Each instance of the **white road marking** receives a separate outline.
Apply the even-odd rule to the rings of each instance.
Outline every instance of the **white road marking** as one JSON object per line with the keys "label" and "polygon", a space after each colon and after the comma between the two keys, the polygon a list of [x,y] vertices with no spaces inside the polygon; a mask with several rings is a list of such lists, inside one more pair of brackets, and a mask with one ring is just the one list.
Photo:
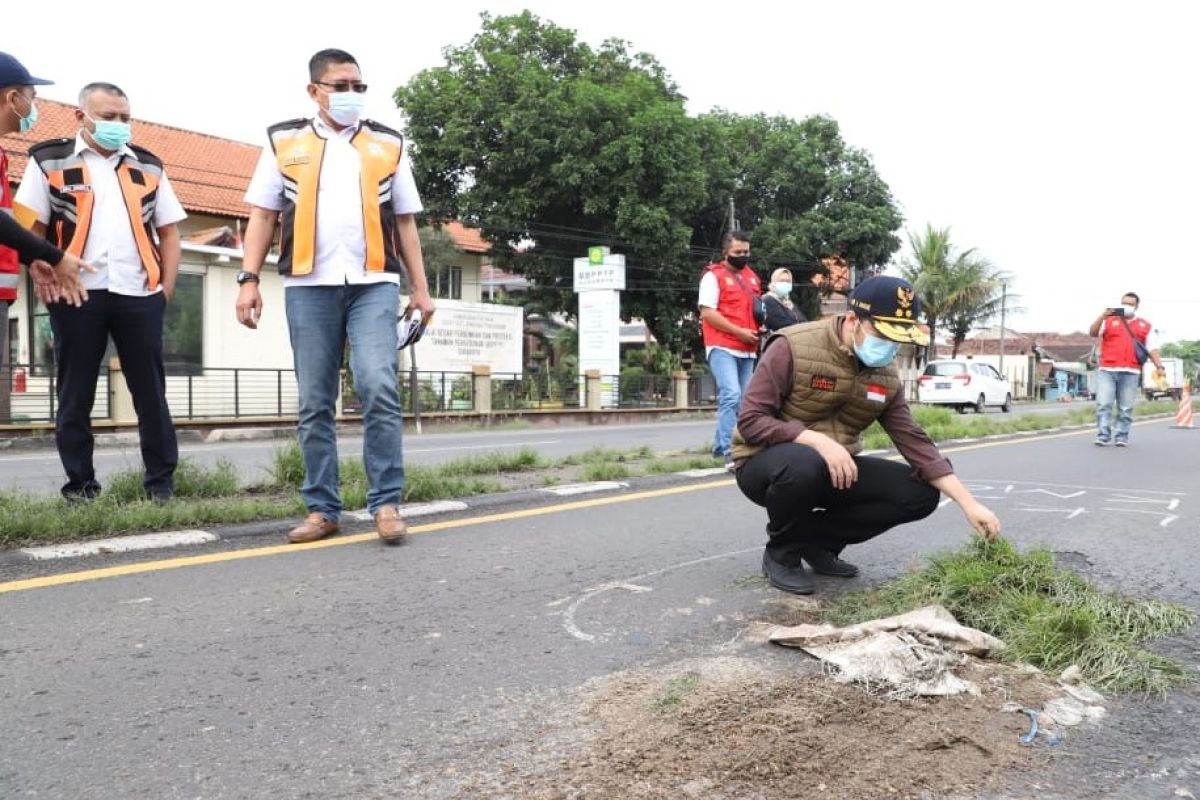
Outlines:
{"label": "white road marking", "polygon": [[598,481],[589,483],[567,484],[559,486],[542,488],[539,491],[560,496],[570,496],[603,491],[609,491],[628,488],[629,483],[614,481]]}
{"label": "white road marking", "polygon": [[1073,509],[1042,508],[1034,507],[1021,507],[1015,510],[1021,511],[1034,512],[1063,513],[1067,513],[1067,519],[1072,519],[1086,512],[1085,508],[1081,507]]}
{"label": "white road marking", "polygon": [[1018,486],[1028,486],[1055,487],[1096,491],[1107,491],[1130,494],[1155,494],[1177,496],[1187,496],[1187,492],[1175,492],[1156,490],[1139,489],[1130,487],[1106,487],[1059,483],[1044,481],[1028,481],[1005,479],[998,479],[992,480],[975,478],[964,482],[971,490],[987,491],[996,489],[996,484],[1012,484]]}
{"label": "white road marking", "polygon": [[197,530],[155,533],[28,548],[23,548],[19,551],[36,560],[46,560],[102,554],[130,552],[149,549],[200,544],[216,541],[220,538],[209,532]]}
{"label": "white road marking", "polygon": [[[400,512],[403,517],[408,518],[450,512],[455,512],[468,510],[468,505],[460,501],[439,501],[421,504],[404,505],[400,506]],[[364,509],[348,513],[347,515],[361,522],[372,521],[372,515],[368,510]]]}
{"label": "white road marking", "polygon": [[1102,511],[1108,511],[1145,514],[1154,515],[1164,517],[1159,523],[1161,527],[1166,527],[1170,524],[1178,519],[1178,515],[1163,514],[1163,512],[1142,510],[1138,509],[1122,508],[1103,508]]}

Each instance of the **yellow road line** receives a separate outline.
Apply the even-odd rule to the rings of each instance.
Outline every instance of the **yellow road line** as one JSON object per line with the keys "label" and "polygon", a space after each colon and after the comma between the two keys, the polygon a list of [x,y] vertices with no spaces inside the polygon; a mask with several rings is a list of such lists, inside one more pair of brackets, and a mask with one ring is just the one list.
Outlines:
{"label": "yellow road line", "polygon": [[[97,580],[107,578],[195,566],[354,544],[375,539],[377,534],[371,533],[335,537],[304,545],[287,544],[167,559],[75,572],[66,573],[0,583],[0,594]],[[409,528],[410,533],[420,533],[531,517],[698,491],[706,489],[733,485],[731,478],[695,484],[575,501],[559,504],[418,525]]]}
{"label": "yellow road line", "polygon": [[[279,545],[160,560],[75,572],[66,573],[0,583],[0,594],[97,580],[107,578],[211,564],[224,562],[354,544],[377,538],[373,532],[332,538],[304,545]],[[539,516],[731,486],[735,483],[732,479],[721,479],[702,483],[595,498],[527,509],[449,520],[409,527],[410,533],[421,533]],[[944,449],[943,453],[949,454],[987,448],[1091,434],[1090,429],[977,443]],[[1140,426],[1163,420],[1148,420],[1133,423]],[[889,460],[901,460],[900,455],[890,455]]]}

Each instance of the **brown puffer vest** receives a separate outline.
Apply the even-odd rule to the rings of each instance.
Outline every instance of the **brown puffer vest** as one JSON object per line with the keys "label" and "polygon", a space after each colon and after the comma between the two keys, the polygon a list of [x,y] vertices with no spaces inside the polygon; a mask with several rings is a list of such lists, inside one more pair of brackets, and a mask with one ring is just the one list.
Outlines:
{"label": "brown puffer vest", "polygon": [[[829,436],[844,446],[853,455],[863,449],[861,434],[896,400],[900,386],[899,373],[894,363],[881,368],[864,368],[851,350],[842,344],[838,335],[844,317],[838,316],[833,319],[787,327],[770,338],[769,344],[780,338],[786,339],[791,348],[794,372],[793,388],[781,410],[781,418],[803,422],[806,427]],[[736,427],[733,434],[732,456],[736,460],[749,458],[761,450],[762,446],[746,442]]]}

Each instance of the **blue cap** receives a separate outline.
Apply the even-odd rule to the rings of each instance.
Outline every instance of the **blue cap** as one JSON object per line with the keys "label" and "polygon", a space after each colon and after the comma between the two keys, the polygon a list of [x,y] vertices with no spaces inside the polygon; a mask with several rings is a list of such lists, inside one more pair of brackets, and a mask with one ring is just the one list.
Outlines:
{"label": "blue cap", "polygon": [[8,53],[0,52],[0,87],[39,85],[53,85],[53,81],[32,76],[24,66],[14,57]]}

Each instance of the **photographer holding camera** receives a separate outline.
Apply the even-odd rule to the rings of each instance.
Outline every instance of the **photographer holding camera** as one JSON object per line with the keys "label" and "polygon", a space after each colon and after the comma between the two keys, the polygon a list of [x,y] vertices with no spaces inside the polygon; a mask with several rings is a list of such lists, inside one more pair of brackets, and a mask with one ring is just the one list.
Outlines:
{"label": "photographer holding camera", "polygon": [[[1153,329],[1150,322],[1136,315],[1140,300],[1137,294],[1131,292],[1123,295],[1119,307],[1106,308],[1090,327],[1089,335],[1100,338],[1099,368],[1097,372],[1096,398],[1097,402],[1097,435],[1095,441],[1096,446],[1107,446],[1111,441],[1118,447],[1127,447],[1132,420],[1132,410],[1137,394],[1143,364],[1148,359],[1154,363],[1160,376],[1166,375],[1156,345],[1151,340]],[[1114,436],[1111,423],[1111,407],[1115,399],[1118,409],[1118,417]]]}

